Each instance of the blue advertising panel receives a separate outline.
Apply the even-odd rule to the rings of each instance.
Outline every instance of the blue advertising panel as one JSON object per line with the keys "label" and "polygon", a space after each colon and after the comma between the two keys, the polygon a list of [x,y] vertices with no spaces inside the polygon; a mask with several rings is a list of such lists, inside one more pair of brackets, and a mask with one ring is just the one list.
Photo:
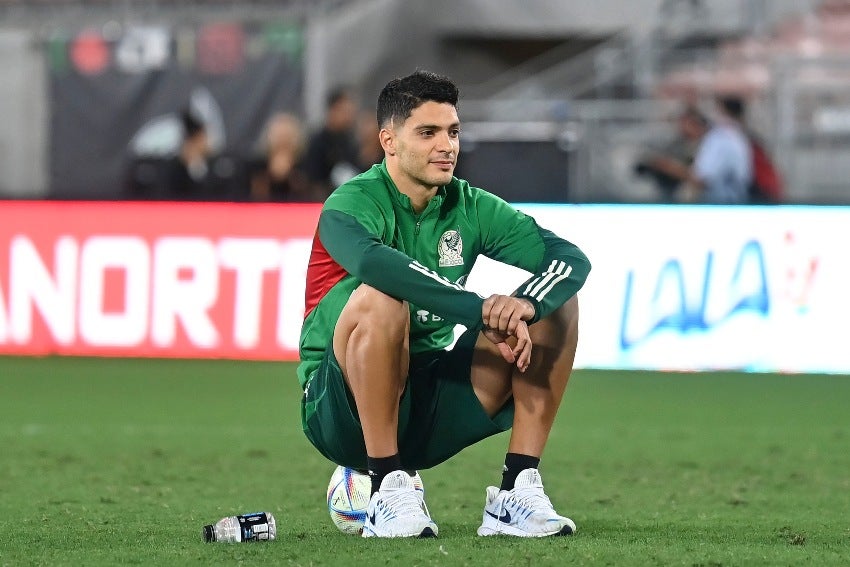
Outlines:
{"label": "blue advertising panel", "polygon": [[[578,367],[630,369],[689,370],[736,369],[756,371],[849,373],[850,350],[846,347],[850,281],[846,249],[850,236],[850,207],[712,207],[706,206],[518,205],[541,224],[580,246],[589,256],[594,267],[581,294],[581,335],[576,361]],[[481,258],[467,285],[483,295],[511,290],[527,277],[523,272]]]}

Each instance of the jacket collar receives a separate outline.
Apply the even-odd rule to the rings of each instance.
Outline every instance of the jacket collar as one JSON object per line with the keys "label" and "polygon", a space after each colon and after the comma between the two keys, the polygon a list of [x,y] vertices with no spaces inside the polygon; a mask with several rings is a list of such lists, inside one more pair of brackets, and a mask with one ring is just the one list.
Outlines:
{"label": "jacket collar", "polygon": [[[399,191],[396,185],[388,172],[386,165],[386,158],[377,166],[385,180],[393,199],[403,207],[412,211],[413,209],[410,199],[407,195]],[[428,209],[435,205],[439,206],[447,194],[449,188],[458,181],[453,177],[448,185],[444,185],[439,187],[434,197],[429,202]]]}

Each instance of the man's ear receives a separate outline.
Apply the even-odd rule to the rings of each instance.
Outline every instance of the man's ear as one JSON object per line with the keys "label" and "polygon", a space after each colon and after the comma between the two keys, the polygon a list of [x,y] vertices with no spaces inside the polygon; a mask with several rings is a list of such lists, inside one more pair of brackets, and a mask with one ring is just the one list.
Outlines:
{"label": "man's ear", "polygon": [[395,141],[395,137],[394,132],[390,129],[386,128],[382,128],[379,133],[379,139],[382,146],[386,154],[392,156],[396,154]]}

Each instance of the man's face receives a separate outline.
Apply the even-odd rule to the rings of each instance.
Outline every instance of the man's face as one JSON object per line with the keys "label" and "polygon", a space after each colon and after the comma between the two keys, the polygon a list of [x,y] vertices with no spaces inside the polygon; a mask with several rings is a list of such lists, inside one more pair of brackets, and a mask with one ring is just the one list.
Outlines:
{"label": "man's face", "polygon": [[704,133],[705,129],[702,123],[693,117],[688,115],[683,115],[679,120],[679,125],[680,131],[684,137],[690,140],[699,140]]}
{"label": "man's face", "polygon": [[339,100],[330,110],[328,116],[328,124],[330,128],[335,131],[340,131],[347,130],[353,127],[356,121],[357,115],[357,105],[354,99],[346,96]]}
{"label": "man's face", "polygon": [[457,160],[459,149],[459,121],[456,109],[452,104],[428,101],[413,110],[411,114],[403,124],[393,124],[387,130],[390,136],[382,135],[382,140],[388,153],[396,158],[400,170],[410,181],[428,188],[444,185],[451,180]]}

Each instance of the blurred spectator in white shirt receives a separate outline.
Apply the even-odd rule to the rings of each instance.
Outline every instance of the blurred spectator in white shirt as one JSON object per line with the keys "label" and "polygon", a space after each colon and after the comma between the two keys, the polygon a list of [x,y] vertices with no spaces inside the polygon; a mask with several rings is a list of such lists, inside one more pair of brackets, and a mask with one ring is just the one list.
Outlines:
{"label": "blurred spectator in white shirt", "polygon": [[728,104],[729,99],[717,98],[717,115],[710,125],[706,124],[701,133],[697,133],[700,141],[692,166],[674,157],[666,156],[653,156],[648,162],[652,168],[666,175],[684,182],[682,200],[692,202],[701,202],[715,204],[744,204],[749,202],[749,193],[752,176],[752,157],[750,145],[746,135],[738,121],[730,115]]}

